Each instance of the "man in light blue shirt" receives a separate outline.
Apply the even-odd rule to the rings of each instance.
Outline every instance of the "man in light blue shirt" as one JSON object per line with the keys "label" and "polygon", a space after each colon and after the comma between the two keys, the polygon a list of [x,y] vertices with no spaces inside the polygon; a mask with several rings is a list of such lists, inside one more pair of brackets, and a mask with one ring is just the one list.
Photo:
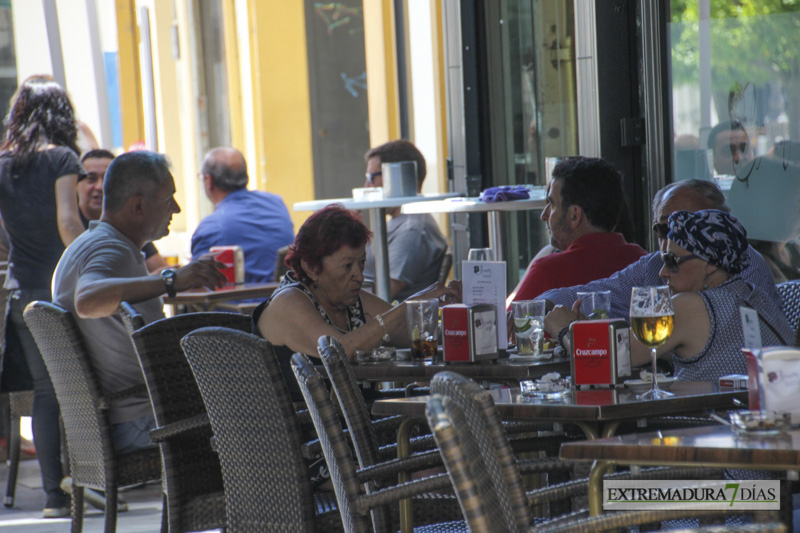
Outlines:
{"label": "man in light blue shirt", "polygon": [[200,222],[192,237],[191,251],[193,256],[201,256],[214,246],[240,246],[245,254],[245,283],[260,283],[272,281],[278,249],[294,242],[293,224],[283,200],[277,195],[261,191],[247,191],[248,176],[245,159],[239,151],[233,148],[222,147],[213,149],[206,155],[202,167],[202,178],[206,195],[215,206],[215,211]]}
{"label": "man in light blue shirt", "polygon": [[[673,183],[658,191],[653,201],[653,219],[657,222],[652,226],[659,239],[660,250],[644,256],[624,269],[607,278],[594,281],[584,285],[549,290],[538,296],[558,305],[571,307],[577,298],[577,292],[611,291],[611,317],[629,319],[629,313],[631,290],[634,286],[655,286],[665,284],[659,273],[664,265],[660,253],[666,250],[667,236],[666,221],[669,215],[675,211],[684,210],[693,212],[705,209],[718,209],[729,212],[724,196],[714,182],[699,180],[687,180]],[[775,301],[780,301],[775,286],[775,281],[763,257],[750,246],[747,252],[749,256],[749,266],[740,274],[742,278],[760,288]]]}

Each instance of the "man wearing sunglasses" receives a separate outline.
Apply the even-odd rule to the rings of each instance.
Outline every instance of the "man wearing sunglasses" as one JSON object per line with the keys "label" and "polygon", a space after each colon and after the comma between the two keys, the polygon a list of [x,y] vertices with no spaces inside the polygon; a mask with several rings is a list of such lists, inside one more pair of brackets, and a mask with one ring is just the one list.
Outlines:
{"label": "man wearing sunglasses", "polygon": [[[658,238],[660,249],[643,257],[634,263],[608,277],[582,285],[550,290],[539,296],[555,304],[571,308],[577,297],[577,292],[586,292],[607,290],[611,292],[611,317],[629,318],[631,290],[633,286],[658,286],[664,283],[659,274],[665,263],[661,253],[667,251],[667,219],[674,211],[689,211],[693,212],[708,209],[716,209],[729,212],[725,199],[718,187],[710,181],[698,180],[686,180],[670,184],[657,192],[653,201],[653,229]],[[751,247],[747,247],[748,265],[740,274],[742,278],[758,287],[776,301],[780,301],[775,286],[774,279],[763,257]]]}
{"label": "man wearing sunglasses", "polygon": [[[390,278],[390,287],[391,299],[401,301],[407,297],[429,286],[437,281],[441,264],[447,249],[447,240],[441,232],[432,216],[428,214],[402,214],[400,207],[386,210],[392,219],[387,224],[387,238]],[[417,191],[420,192],[426,175],[426,163],[423,155],[411,142],[404,140],[394,140],[373,148],[366,153],[365,158],[367,163],[365,187],[383,187],[381,164],[405,161],[415,161],[417,168]],[[367,280],[375,280],[374,258],[372,254],[372,248],[367,246],[367,259],[364,275]]]}

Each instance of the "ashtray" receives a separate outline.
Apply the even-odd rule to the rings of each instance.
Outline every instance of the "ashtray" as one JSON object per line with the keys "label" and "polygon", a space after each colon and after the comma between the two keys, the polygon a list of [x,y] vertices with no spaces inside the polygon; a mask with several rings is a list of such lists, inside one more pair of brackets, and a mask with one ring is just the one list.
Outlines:
{"label": "ashtray", "polygon": [[[624,385],[635,393],[640,394],[652,389],[652,379],[645,380],[639,379],[633,379],[631,380],[625,380]],[[676,378],[659,375],[658,378],[658,385],[661,390],[669,390],[676,380]]]}
{"label": "ashtray", "polygon": [[549,380],[540,380],[534,381],[528,380],[520,382],[520,392],[523,397],[541,399],[553,401],[564,399],[569,393],[571,389],[570,378],[562,378],[558,378]]}
{"label": "ashtray", "polygon": [[761,436],[778,435],[788,430],[791,423],[791,417],[789,412],[757,411],[744,410],[729,413],[729,418],[734,432],[739,435],[750,435]]}
{"label": "ashtray", "polygon": [[371,363],[378,363],[396,360],[396,349],[393,347],[388,347],[380,346],[369,351],[361,350],[356,350],[355,357],[356,362],[360,364]]}

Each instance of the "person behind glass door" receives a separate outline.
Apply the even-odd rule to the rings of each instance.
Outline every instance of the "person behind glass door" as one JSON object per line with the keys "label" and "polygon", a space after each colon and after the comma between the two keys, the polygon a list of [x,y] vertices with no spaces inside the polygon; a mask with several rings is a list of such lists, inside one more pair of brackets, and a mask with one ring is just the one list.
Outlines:
{"label": "person behind glass door", "polygon": [[741,122],[734,120],[721,122],[711,128],[707,141],[707,145],[713,152],[714,167],[717,175],[736,175],[739,167],[751,160],[751,148],[747,133]]}

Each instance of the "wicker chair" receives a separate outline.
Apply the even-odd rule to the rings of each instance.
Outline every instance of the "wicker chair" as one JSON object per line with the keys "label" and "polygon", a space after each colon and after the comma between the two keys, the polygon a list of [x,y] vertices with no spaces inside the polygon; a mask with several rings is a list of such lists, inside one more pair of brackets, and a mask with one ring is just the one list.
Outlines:
{"label": "wicker chair", "polygon": [[783,301],[783,310],[787,319],[789,324],[796,333],[794,343],[795,346],[800,346],[800,280],[790,280],[776,285],[776,288]]}
{"label": "wicker chair", "polygon": [[224,480],[229,532],[294,531],[341,531],[342,523],[331,493],[313,494],[307,466],[301,451],[302,439],[295,410],[272,347],[268,342],[248,333],[217,327],[199,329],[187,335],[181,342],[206,405],[215,436]]}
{"label": "wicker chair", "polygon": [[[123,455],[115,455],[107,409],[115,402],[144,392],[143,387],[134,387],[109,396],[102,397],[97,379],[82,337],[72,314],[55,304],[37,301],[29,304],[24,313],[25,320],[40,350],[51,377],[59,402],[65,429],[73,485],[72,496],[72,532],[81,532],[83,522],[84,486],[105,491],[106,498],[105,531],[111,533],[116,529],[118,487],[161,479],[161,464],[157,450],[153,448]],[[166,520],[162,520],[162,531],[166,531]]]}
{"label": "wicker chair", "polygon": [[[389,463],[358,470],[328,390],[318,372],[305,355],[296,353],[292,359],[292,367],[304,396],[319,436],[333,483],[345,531],[359,533],[373,531],[380,533],[397,530],[386,518],[386,513],[372,513],[374,509],[394,508],[403,499],[450,488],[450,482],[446,475],[439,475],[378,489],[369,493],[361,486],[381,480],[387,483],[397,476],[399,470]],[[466,531],[466,525],[462,519],[458,521],[416,527],[414,531]]]}
{"label": "wicker chair", "polygon": [[135,331],[132,336],[152,404],[157,426],[150,435],[153,441],[159,444],[164,466],[164,482],[167,499],[170,532],[205,530],[226,526],[226,517],[222,475],[218,456],[211,446],[212,433],[204,403],[193,374],[180,345],[181,338],[195,329],[210,326],[228,327],[242,331],[250,331],[250,320],[248,316],[232,313],[199,312],[183,314],[155,321]]}
{"label": "wicker chair", "polygon": [[[21,438],[20,434],[21,416],[32,416],[33,390],[21,390],[19,391],[11,391],[0,394],[0,403],[3,423],[5,423],[8,455],[8,474],[6,494],[4,505],[8,507],[13,507],[15,499],[16,485],[19,467]],[[10,291],[0,287],[0,343],[0,372],[2,372],[6,341],[6,317],[8,301]]]}
{"label": "wicker chair", "polygon": [[[586,480],[568,482],[558,486],[538,489],[525,494],[520,473],[526,469],[514,459],[490,394],[472,381],[453,372],[443,372],[436,375],[431,384],[434,395],[428,405],[428,419],[438,441],[444,460],[449,461],[448,468],[466,517],[475,521],[475,531],[596,531],[681,518],[709,518],[731,516],[725,512],[707,511],[647,511],[608,513],[598,517],[588,517],[586,510],[546,520],[534,519],[530,508],[553,500],[586,493]],[[708,479],[719,470],[680,468],[653,468],[634,476],[629,473],[615,474],[608,479]],[[490,529],[480,529],[482,513],[486,515]],[[777,519],[780,513],[760,514],[759,518]],[[464,457],[466,464],[454,463],[460,457]],[[457,446],[461,449],[457,454],[450,451]]]}
{"label": "wicker chair", "polygon": [[[407,480],[413,472],[443,465],[431,436],[415,439],[411,446],[424,451],[401,459],[397,459],[396,431],[400,423],[405,417],[388,417],[377,421],[373,421],[352,369],[338,340],[329,336],[321,336],[318,343],[318,351],[331,382],[346,422],[360,468],[373,467],[387,461],[392,461],[403,475],[401,481]],[[418,523],[450,521],[460,519],[461,515],[457,502],[452,496],[442,496],[428,497],[415,499],[414,506],[417,510]],[[388,430],[394,443],[379,447],[380,433]],[[377,520],[389,520],[395,509],[375,509],[372,514],[387,514]],[[378,487],[374,483],[367,486],[368,493]]]}

